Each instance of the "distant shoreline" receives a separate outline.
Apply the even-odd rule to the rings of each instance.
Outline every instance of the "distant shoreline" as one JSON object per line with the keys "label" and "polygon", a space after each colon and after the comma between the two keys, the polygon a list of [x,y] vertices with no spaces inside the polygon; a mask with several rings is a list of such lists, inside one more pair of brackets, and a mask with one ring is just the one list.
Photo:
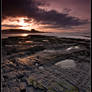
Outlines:
{"label": "distant shoreline", "polygon": [[29,30],[31,31],[19,29],[9,29],[7,30],[2,30],[1,33],[4,34],[15,34],[26,33],[24,34],[29,33],[46,33],[44,32],[33,29]]}

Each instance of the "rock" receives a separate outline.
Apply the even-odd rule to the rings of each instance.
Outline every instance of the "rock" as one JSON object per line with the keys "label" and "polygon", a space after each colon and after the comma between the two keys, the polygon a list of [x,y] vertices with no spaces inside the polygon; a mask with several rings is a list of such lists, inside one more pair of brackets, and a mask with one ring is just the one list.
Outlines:
{"label": "rock", "polygon": [[41,57],[37,56],[37,60],[38,59]]}
{"label": "rock", "polygon": [[[53,90],[48,90],[47,92],[54,92]],[[56,91],[55,92],[56,92]]]}
{"label": "rock", "polygon": [[2,92],[10,92],[10,89],[8,87],[4,87],[2,90]]}
{"label": "rock", "polygon": [[36,63],[35,66],[38,66],[40,64]]}
{"label": "rock", "polygon": [[34,88],[32,87],[26,87],[26,92],[34,92]]}
{"label": "rock", "polygon": [[23,73],[25,77],[30,77],[28,76],[32,73],[29,71],[27,71]]}
{"label": "rock", "polygon": [[43,90],[44,89],[46,88],[42,86],[44,85],[42,85],[33,79],[29,77],[27,80],[27,82],[29,86],[33,86],[34,88],[38,88]]}
{"label": "rock", "polygon": [[31,85],[30,80],[30,78],[27,78],[26,81],[28,86],[30,86]]}
{"label": "rock", "polygon": [[[11,89],[10,87],[10,92],[20,92],[20,89],[17,87],[12,87]],[[7,92],[7,91],[6,90],[6,92]]]}
{"label": "rock", "polygon": [[18,87],[19,85],[19,83],[15,80],[17,79],[13,79],[13,80],[7,82],[9,83],[7,83],[9,87]]}
{"label": "rock", "polygon": [[[1,75],[1,81],[4,81],[4,77]],[[2,74],[2,73],[1,73]]]}
{"label": "rock", "polygon": [[5,81],[8,80],[8,76],[7,75],[3,75],[3,78]]}
{"label": "rock", "polygon": [[22,74],[18,74],[17,77],[19,79],[23,78],[25,76]]}
{"label": "rock", "polygon": [[39,62],[34,62],[34,64],[36,67],[39,66]]}
{"label": "rock", "polygon": [[[90,66],[89,68],[90,54],[90,48],[88,42],[67,38],[69,39],[63,38],[56,38],[56,37],[33,35],[35,36],[23,37],[22,38],[20,37],[11,38],[1,41],[3,42],[2,46],[3,50],[2,48],[3,55],[2,53],[4,59],[2,61],[2,75],[3,73],[2,80],[2,87],[3,92],[79,92],[75,90],[71,90],[74,89],[75,85],[78,88],[84,89],[88,88],[88,81],[90,81],[89,76],[90,76],[89,72]],[[86,90],[80,91],[80,90],[78,91],[83,92]],[[32,42],[32,43],[29,42],[33,41]],[[56,62],[59,61],[61,62]]]}
{"label": "rock", "polygon": [[8,79],[15,79],[17,74],[17,72],[13,71],[11,72],[10,72],[6,74],[8,77]]}
{"label": "rock", "polygon": [[2,87],[7,87],[7,82],[2,82],[1,86],[2,84]]}
{"label": "rock", "polygon": [[26,92],[26,89],[21,89],[20,92]]}
{"label": "rock", "polygon": [[45,68],[43,66],[39,66],[39,69],[42,70]]}
{"label": "rock", "polygon": [[70,59],[65,59],[67,60],[63,60],[61,61],[56,63],[55,65],[60,67],[63,68],[75,68],[76,66],[76,64],[74,60]]}
{"label": "rock", "polygon": [[25,82],[21,82],[20,84],[20,88],[21,90],[26,88],[26,86],[27,86]]}

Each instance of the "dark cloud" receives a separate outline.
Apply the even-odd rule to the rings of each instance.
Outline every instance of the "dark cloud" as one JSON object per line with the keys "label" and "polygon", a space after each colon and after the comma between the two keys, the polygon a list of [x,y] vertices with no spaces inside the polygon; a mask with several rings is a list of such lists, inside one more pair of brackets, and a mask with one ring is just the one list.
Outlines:
{"label": "dark cloud", "polygon": [[36,3],[35,5],[34,0],[2,0],[2,16],[5,16],[3,17],[8,16],[26,16],[28,12],[30,12],[35,13],[33,12],[36,8]]}
{"label": "dark cloud", "polygon": [[64,8],[63,11],[63,13],[67,14],[71,12],[72,10],[73,9]]}
{"label": "dark cloud", "polygon": [[[49,24],[54,27],[60,27],[69,28],[73,26],[77,26],[82,25],[88,23],[88,21],[86,20],[82,20],[76,17],[70,16],[69,15],[69,14],[60,13],[54,10],[46,11],[42,9],[38,8],[38,7],[42,5],[42,6],[45,5],[45,2],[40,2],[40,0],[36,1],[38,0],[2,0],[2,17],[4,18],[9,16],[9,17],[24,16],[28,17],[29,19],[32,18],[36,21],[40,23],[46,25],[44,24]],[[67,9],[68,13],[70,10]]]}
{"label": "dark cloud", "polygon": [[53,10],[49,11],[45,11],[40,9],[39,12],[38,10],[36,15],[34,15],[34,19],[38,22],[45,25],[48,24],[51,26],[53,26],[53,28],[57,27],[55,28],[60,27],[69,28],[73,26],[77,26],[82,25],[88,23],[88,21],[86,20],[82,20],[76,17],[70,16],[68,14],[60,13],[56,12],[58,11]]}

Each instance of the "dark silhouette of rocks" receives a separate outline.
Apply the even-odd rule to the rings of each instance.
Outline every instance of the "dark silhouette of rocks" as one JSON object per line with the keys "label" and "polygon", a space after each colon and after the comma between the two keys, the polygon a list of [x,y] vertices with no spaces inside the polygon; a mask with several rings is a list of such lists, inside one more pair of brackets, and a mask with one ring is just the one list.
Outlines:
{"label": "dark silhouette of rocks", "polygon": [[31,29],[31,32],[34,33],[41,33],[41,32],[34,29]]}
{"label": "dark silhouette of rocks", "polygon": [[17,29],[8,29],[6,30],[2,30],[2,34],[11,34],[15,33],[13,34],[24,33],[43,33],[43,32],[33,29],[32,28],[29,32],[29,30]]}

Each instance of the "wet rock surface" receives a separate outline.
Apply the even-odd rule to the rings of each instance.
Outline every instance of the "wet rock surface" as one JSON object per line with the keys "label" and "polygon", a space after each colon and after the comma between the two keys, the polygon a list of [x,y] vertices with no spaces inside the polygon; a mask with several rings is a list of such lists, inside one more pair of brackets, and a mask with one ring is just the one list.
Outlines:
{"label": "wet rock surface", "polygon": [[[31,35],[33,36],[21,37],[10,37],[6,39],[2,39],[2,59],[1,66],[2,72],[1,70],[2,76],[1,75],[2,87],[2,92],[88,92],[86,91],[90,92],[90,85],[91,87],[90,78],[90,40],[86,40],[69,38],[59,38],[47,36],[35,35]],[[73,64],[73,68],[72,66]],[[67,69],[66,67],[67,65]]]}

